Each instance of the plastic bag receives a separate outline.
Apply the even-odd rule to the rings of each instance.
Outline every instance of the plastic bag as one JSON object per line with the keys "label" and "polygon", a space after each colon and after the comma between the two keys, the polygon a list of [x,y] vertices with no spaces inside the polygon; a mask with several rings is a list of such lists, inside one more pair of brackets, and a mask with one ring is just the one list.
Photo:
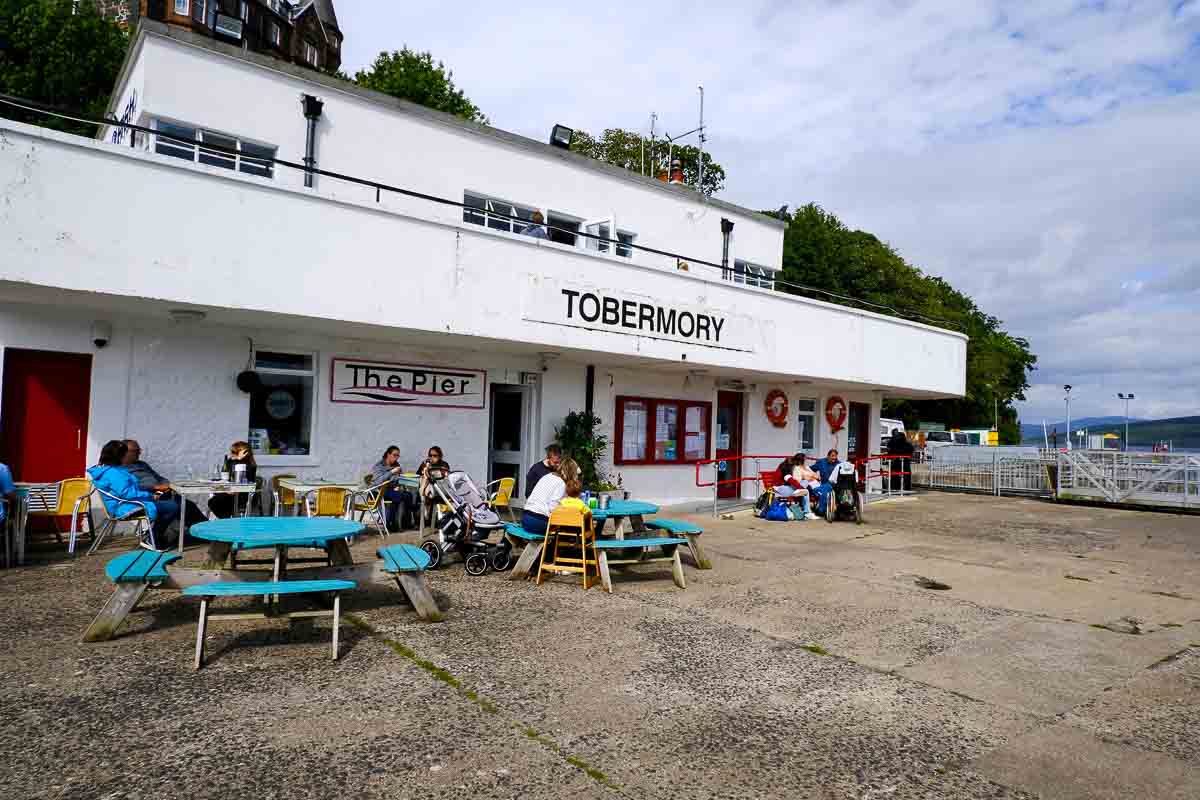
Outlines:
{"label": "plastic bag", "polygon": [[784,503],[776,500],[763,512],[762,518],[769,521],[789,521],[788,509]]}

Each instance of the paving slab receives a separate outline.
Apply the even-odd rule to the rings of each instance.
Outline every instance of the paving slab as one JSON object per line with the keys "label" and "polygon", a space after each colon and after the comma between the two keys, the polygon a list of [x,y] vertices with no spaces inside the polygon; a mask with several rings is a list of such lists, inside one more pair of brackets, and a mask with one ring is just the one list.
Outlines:
{"label": "paving slab", "polygon": [[1200,768],[1171,757],[1101,740],[1068,724],[1058,724],[1040,728],[997,749],[972,764],[972,769],[1001,784],[1026,790],[1042,797],[1066,800],[1194,800],[1200,791]]}

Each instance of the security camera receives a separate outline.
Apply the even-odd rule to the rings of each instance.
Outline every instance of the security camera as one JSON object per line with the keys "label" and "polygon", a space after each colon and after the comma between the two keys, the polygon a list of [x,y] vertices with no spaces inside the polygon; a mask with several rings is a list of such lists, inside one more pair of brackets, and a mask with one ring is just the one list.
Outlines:
{"label": "security camera", "polygon": [[98,348],[103,348],[108,344],[112,337],[112,327],[110,323],[102,321],[97,321],[92,324],[91,331],[91,338],[94,345]]}
{"label": "security camera", "polygon": [[1070,392],[1072,390],[1072,386],[1070,384],[1066,384],[1065,386],[1064,384],[1064,389],[1066,392]]}

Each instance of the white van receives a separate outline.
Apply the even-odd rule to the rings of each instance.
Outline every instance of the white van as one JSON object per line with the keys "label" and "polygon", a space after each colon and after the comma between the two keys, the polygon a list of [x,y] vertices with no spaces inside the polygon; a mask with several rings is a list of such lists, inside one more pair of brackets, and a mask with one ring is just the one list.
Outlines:
{"label": "white van", "polygon": [[904,434],[905,428],[903,421],[894,419],[880,418],[881,451],[886,452],[887,443],[894,431],[898,430]]}

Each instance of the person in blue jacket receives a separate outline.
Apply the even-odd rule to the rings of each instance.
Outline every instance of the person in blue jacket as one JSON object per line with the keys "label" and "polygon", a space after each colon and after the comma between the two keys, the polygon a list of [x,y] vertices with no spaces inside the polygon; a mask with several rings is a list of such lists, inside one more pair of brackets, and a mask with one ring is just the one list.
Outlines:
{"label": "person in blue jacket", "polygon": [[0,526],[4,523],[6,505],[10,505],[14,502],[16,494],[16,488],[12,478],[11,471],[7,465],[0,463],[0,501],[5,501],[0,503]]}
{"label": "person in blue jacket", "polygon": [[821,477],[821,484],[814,490],[817,494],[817,506],[816,513],[820,515],[824,514],[827,501],[833,489],[831,478],[839,464],[838,452],[835,448],[829,450],[826,457],[813,463],[812,468]]}
{"label": "person in blue jacket", "polygon": [[161,499],[161,494],[142,489],[136,478],[122,466],[127,450],[126,442],[119,440],[111,440],[103,446],[99,459],[99,463],[87,470],[95,486],[120,500],[102,498],[110,516],[117,518],[145,509],[153,527],[155,545],[160,549],[167,549],[170,544],[166,539],[167,528],[179,517],[180,507],[177,501]]}

